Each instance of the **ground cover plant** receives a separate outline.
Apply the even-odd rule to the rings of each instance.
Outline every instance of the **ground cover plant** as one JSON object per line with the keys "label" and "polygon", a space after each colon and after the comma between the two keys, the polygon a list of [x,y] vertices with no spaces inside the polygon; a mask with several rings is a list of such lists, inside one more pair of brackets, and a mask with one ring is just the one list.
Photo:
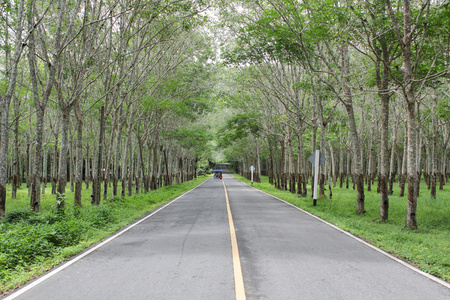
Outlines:
{"label": "ground cover plant", "polygon": [[[417,230],[405,229],[406,202],[407,198],[398,196],[399,189],[394,189],[394,194],[390,196],[389,217],[388,222],[379,222],[380,195],[375,191],[366,191],[366,214],[357,214],[354,193],[353,189],[333,188],[333,199],[323,198],[319,199],[316,207],[312,206],[313,200],[309,197],[301,198],[287,191],[282,191],[275,188],[268,182],[268,177],[263,176],[260,184],[254,181],[253,186],[268,193],[295,205],[343,229],[400,258],[405,260],[424,271],[450,282],[450,187],[446,184],[443,190],[439,190],[436,199],[431,199],[425,183],[421,183],[420,195],[418,199],[417,216],[420,225]],[[240,175],[233,175],[238,179],[248,184],[251,182]]]}
{"label": "ground cover plant", "polygon": [[41,213],[32,212],[28,207],[29,201],[26,188],[19,189],[18,199],[11,199],[5,217],[0,223],[0,296],[48,270],[93,244],[98,242],[150,211],[191,189],[210,177],[203,176],[191,181],[164,187],[146,194],[138,194],[131,196],[114,198],[99,205],[90,205],[90,190],[83,190],[82,207],[78,208],[69,203],[69,199],[73,199],[73,193],[67,191],[66,198],[66,205],[64,210],[56,210],[55,205],[56,196],[51,194],[51,189],[46,190],[46,194],[42,198]]}

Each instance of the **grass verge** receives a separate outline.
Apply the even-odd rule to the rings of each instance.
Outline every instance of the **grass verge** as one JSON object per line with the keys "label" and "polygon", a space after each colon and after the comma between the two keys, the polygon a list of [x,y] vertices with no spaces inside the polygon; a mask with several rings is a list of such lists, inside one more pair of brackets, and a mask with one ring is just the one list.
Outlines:
{"label": "grass verge", "polygon": [[34,213],[29,210],[29,200],[26,189],[19,190],[17,199],[11,199],[9,193],[6,214],[0,224],[0,297],[30,280],[42,274],[73,256],[117,231],[140,217],[197,186],[210,177],[200,177],[191,181],[183,183],[160,188],[147,194],[141,194],[124,197],[116,197],[107,201],[103,201],[101,205],[95,206],[90,206],[90,190],[83,190],[82,208],[78,208],[69,204],[69,199],[73,199],[73,192],[66,193],[66,204],[64,210],[55,210],[56,195],[51,195],[49,189],[41,199],[41,213]]}
{"label": "grass verge", "polygon": [[[269,184],[267,177],[263,177],[261,183],[253,183],[254,187],[282,199],[315,215],[339,227],[404,260],[426,272],[450,282],[450,189],[449,185],[444,186],[444,190],[437,190],[437,199],[431,199],[425,183],[421,183],[420,195],[418,199],[417,213],[418,229],[413,231],[404,228],[406,213],[406,205],[407,197],[398,197],[399,188],[395,186],[393,195],[389,197],[389,218],[387,222],[379,222],[380,195],[375,191],[365,191],[365,203],[366,213],[362,215],[356,213],[356,192],[352,189],[333,188],[333,199],[324,198],[319,199],[316,207],[312,207],[312,201],[311,197],[301,198],[287,191],[280,191]],[[240,181],[250,184],[250,181],[239,175],[233,175]]]}

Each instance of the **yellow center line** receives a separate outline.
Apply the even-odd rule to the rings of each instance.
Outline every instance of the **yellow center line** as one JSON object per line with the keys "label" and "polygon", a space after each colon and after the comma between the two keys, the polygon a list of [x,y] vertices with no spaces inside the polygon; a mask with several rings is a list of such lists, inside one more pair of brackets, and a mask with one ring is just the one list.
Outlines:
{"label": "yellow center line", "polygon": [[232,251],[233,264],[235,284],[235,291],[237,300],[245,300],[246,297],[243,278],[238,247],[237,241],[234,224],[231,211],[228,195],[224,180],[223,179],[223,184],[225,192],[228,216],[230,231]]}

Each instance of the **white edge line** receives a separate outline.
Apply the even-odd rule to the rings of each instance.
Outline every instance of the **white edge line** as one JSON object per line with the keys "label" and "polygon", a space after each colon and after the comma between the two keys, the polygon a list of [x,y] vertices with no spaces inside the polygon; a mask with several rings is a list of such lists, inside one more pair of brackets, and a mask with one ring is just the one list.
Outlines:
{"label": "white edge line", "polygon": [[99,248],[110,242],[142,222],[146,220],[165,208],[181,198],[192,191],[196,189],[205,183],[208,179],[203,182],[197,186],[177,197],[171,200],[167,203],[157,209],[147,216],[124,228],[112,235],[108,238],[102,242],[101,242],[70,260],[63,263],[61,266],[57,267],[48,273],[39,277],[35,280],[13,292],[5,298],[1,298],[4,300],[12,300],[38,285],[71,265],[85,257]]}
{"label": "white edge line", "polygon": [[317,216],[309,212],[304,210],[297,206],[282,199],[247,184],[237,179],[233,176],[234,179],[248,186],[249,187],[254,189],[271,197],[287,204],[318,220],[339,231],[367,246],[384,255],[393,260],[414,271],[441,285],[450,289],[450,284],[444,280],[423,271],[402,260],[379,248],[369,243],[347,231],[344,230],[329,222],[324,220]]}

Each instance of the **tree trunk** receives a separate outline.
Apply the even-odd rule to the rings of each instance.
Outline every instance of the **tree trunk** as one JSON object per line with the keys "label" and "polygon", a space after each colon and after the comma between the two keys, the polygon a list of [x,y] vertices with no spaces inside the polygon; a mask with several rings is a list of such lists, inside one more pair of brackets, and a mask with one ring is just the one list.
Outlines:
{"label": "tree trunk", "polygon": [[437,184],[436,171],[436,159],[437,137],[437,117],[436,113],[437,103],[437,98],[435,94],[431,97],[433,98],[432,115],[432,135],[431,160],[430,172],[431,178],[430,186],[431,186],[430,194],[432,198],[436,199],[436,188]]}
{"label": "tree trunk", "polygon": [[61,139],[59,160],[58,179],[57,190],[58,194],[56,198],[56,207],[59,209],[63,209],[65,204],[63,195],[65,194],[67,179],[67,165],[68,143],[68,136],[70,117],[70,109],[67,107],[61,109],[62,113]]}
{"label": "tree trunk", "polygon": [[9,105],[7,105],[6,100],[0,94],[1,110],[2,108],[0,127],[0,189],[0,220],[5,215],[6,207],[6,197],[7,167],[8,150],[9,134]]}
{"label": "tree trunk", "polygon": [[51,193],[52,195],[56,195],[57,185],[57,179],[58,151],[58,146],[59,140],[57,134],[55,137],[55,143],[53,151],[53,155],[51,167],[51,179],[52,191]]}
{"label": "tree trunk", "polygon": [[86,148],[86,153],[85,170],[85,185],[86,189],[89,189],[91,173],[91,167],[89,148],[90,149],[89,143]]}
{"label": "tree trunk", "polygon": [[343,189],[344,175],[345,177],[344,166],[344,152],[342,131],[342,127],[340,123],[339,124],[339,142],[340,140],[339,149],[339,178],[340,176],[339,184],[339,188]]}
{"label": "tree trunk", "polygon": [[420,183],[422,174],[421,159],[422,144],[421,127],[420,108],[419,110],[420,104],[419,102],[417,105],[417,113],[416,118],[417,122],[416,129],[416,168],[417,172],[416,185],[415,192],[416,190],[416,198],[419,197],[420,189]]}
{"label": "tree trunk", "polygon": [[32,178],[31,191],[30,206],[32,211],[39,212],[40,210],[40,188],[42,169],[42,155],[43,133],[43,126],[44,122],[45,110],[42,106],[38,106],[36,110],[36,136],[35,159]]}
{"label": "tree trunk", "polygon": [[[356,121],[354,115],[352,94],[350,89],[349,84],[345,84],[344,90],[345,92],[346,109],[348,118],[348,122],[349,130],[352,141],[353,152],[355,157],[354,165],[355,165],[354,171],[354,175],[357,191],[357,197],[356,201],[357,207],[357,213],[365,214],[365,207],[364,202],[365,198],[364,191],[363,170],[361,162],[361,147],[356,125]],[[349,77],[350,73],[350,67],[348,51],[348,46],[344,45],[342,48],[344,64],[344,71],[346,75],[343,80],[347,81]]]}
{"label": "tree trunk", "polygon": [[287,145],[287,155],[288,159],[287,160],[287,164],[288,164],[286,168],[287,170],[287,179],[289,179],[289,190],[291,193],[295,193],[295,179],[293,169],[293,158],[292,139],[290,133],[290,128],[286,126],[287,130],[287,139],[286,137]]}
{"label": "tree trunk", "polygon": [[47,164],[48,153],[47,152],[46,146],[45,144],[43,151],[43,168],[42,185],[42,193],[44,196],[46,187],[47,181],[47,177],[48,173]]}
{"label": "tree trunk", "polygon": [[13,166],[14,164],[14,170],[12,184],[12,198],[15,199],[17,198],[17,189],[20,185],[21,183],[20,176],[21,178],[20,171],[20,160],[19,137],[19,119],[18,117],[20,113],[19,111],[20,101],[16,98],[14,102],[14,113],[15,111],[16,120],[14,124],[14,161]]}
{"label": "tree trunk", "polygon": [[[382,221],[386,221],[388,218],[389,204],[387,184],[389,168],[388,170],[388,152],[389,122],[389,96],[382,92],[381,97],[382,102],[381,105],[381,114],[382,118],[381,137],[381,143],[380,147],[381,152],[380,157],[381,155],[380,176],[378,179],[380,183],[380,208],[379,219]],[[392,146],[395,147],[395,145]]]}
{"label": "tree trunk", "polygon": [[408,137],[407,124],[405,130],[405,135],[404,148],[402,161],[401,174],[399,177],[399,183],[400,191],[399,196],[402,197],[404,196],[405,186],[407,169],[407,165],[408,147]]}
{"label": "tree trunk", "polygon": [[393,185],[395,178],[395,166],[396,148],[397,128],[397,122],[395,122],[394,130],[393,134],[392,143],[391,153],[390,166],[389,185],[388,190],[388,195],[392,195],[393,193]]}
{"label": "tree trunk", "polygon": [[158,155],[159,141],[159,137],[160,136],[156,135],[155,140],[155,142],[153,146],[153,155],[152,159],[153,159],[152,167],[152,171],[151,178],[150,187],[152,190],[156,190],[158,187]]}
{"label": "tree trunk", "polygon": [[281,147],[281,166],[280,171],[281,175],[280,177],[281,181],[280,188],[282,190],[286,190],[287,181],[286,178],[286,137],[285,137],[280,141]]}
{"label": "tree trunk", "polygon": [[[31,31],[28,42],[28,58],[30,73],[30,78],[32,85],[33,96],[36,112],[36,124],[35,137],[36,135],[35,160],[33,170],[30,205],[32,210],[39,213],[40,207],[40,177],[42,174],[42,150],[45,113],[46,106],[55,81],[55,75],[57,67],[59,63],[59,58],[57,54],[54,59],[54,65],[49,66],[50,70],[47,81],[46,87],[41,100],[40,97],[36,66],[37,68],[34,30],[31,30],[35,27],[34,20],[34,14],[30,13],[28,17],[29,28]],[[58,21],[58,26],[55,38],[55,42],[56,48],[59,48],[61,23],[61,17]]]}
{"label": "tree trunk", "polygon": [[[8,156],[9,134],[9,109],[12,97],[14,92],[17,79],[17,73],[19,61],[23,49],[22,38],[22,20],[24,4],[24,0],[21,0],[17,7],[18,7],[15,31],[16,32],[15,41],[16,44],[11,67],[11,71],[9,75],[9,85],[5,96],[0,96],[0,107],[1,111],[0,128],[0,220],[5,215],[6,207],[6,192],[7,172]],[[8,63],[8,56],[6,60]]]}
{"label": "tree trunk", "polygon": [[74,167],[74,162],[73,143],[73,135],[70,139],[69,144],[69,172],[70,190],[72,192],[74,192],[74,174],[75,176]]}
{"label": "tree trunk", "polygon": [[[417,179],[416,140],[415,103],[414,98],[412,101],[408,100],[407,110],[408,120],[408,145],[407,168],[408,196],[407,204],[407,208],[406,227],[410,229],[417,229],[416,211],[417,207],[417,194],[416,190],[417,186],[416,183]],[[409,97],[414,97],[412,89],[408,88]]]}
{"label": "tree trunk", "polygon": [[257,136],[256,141],[256,150],[257,158],[256,175],[257,178],[256,181],[257,182],[261,183],[261,167],[260,150],[259,143],[259,139]]}
{"label": "tree trunk", "polygon": [[268,168],[269,184],[273,185],[274,183],[274,157],[272,140],[269,136],[268,140],[269,148],[269,157]]}
{"label": "tree trunk", "polygon": [[121,179],[122,183],[121,196],[124,197],[127,186],[127,179],[129,175],[129,167],[127,164],[129,163],[128,154],[129,156],[128,150],[131,136],[131,132],[130,128],[127,128],[126,141],[123,147],[122,156],[122,172]]}
{"label": "tree trunk", "polygon": [[96,176],[94,176],[92,191],[91,204],[99,205],[101,201],[101,193],[102,171],[102,161],[103,143],[105,132],[105,108],[103,105],[100,110],[100,118],[99,122],[100,128],[98,144],[98,148],[97,159],[95,169],[96,167]]}
{"label": "tree trunk", "polygon": [[[83,122],[81,108],[78,100],[75,104],[76,119],[77,123],[77,130],[76,151],[76,155],[75,178],[75,184],[74,205],[80,207],[82,204],[81,199],[82,185],[83,163],[83,147],[82,149],[83,143],[82,139],[83,131]],[[86,169],[88,166],[86,163]]]}

